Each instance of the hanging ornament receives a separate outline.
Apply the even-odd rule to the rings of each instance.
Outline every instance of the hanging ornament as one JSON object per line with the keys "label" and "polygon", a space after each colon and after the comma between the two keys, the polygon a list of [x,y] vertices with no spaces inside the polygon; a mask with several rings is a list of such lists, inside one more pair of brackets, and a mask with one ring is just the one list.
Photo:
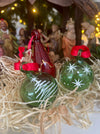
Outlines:
{"label": "hanging ornament", "polygon": [[[20,92],[22,100],[25,102],[30,102],[30,104],[27,104],[31,107],[41,107],[41,105],[45,105],[44,104],[48,98],[47,106],[52,104],[55,99],[57,95],[58,89],[56,80],[50,75],[46,73],[39,73],[34,75],[32,75],[28,74],[28,76],[23,83],[21,87],[21,92]],[[33,101],[35,102],[32,102]]]}
{"label": "hanging ornament", "polygon": [[[34,46],[33,44],[34,52],[33,61],[39,64],[40,67],[42,72],[45,72],[53,76],[54,78],[56,76],[56,72],[55,67],[51,62],[47,53],[45,49],[44,48],[43,44],[41,42],[40,38],[40,34],[37,30],[33,30],[32,33],[33,42]],[[31,48],[31,44],[29,47],[30,47],[29,50]]]}
{"label": "hanging ornament", "polygon": [[[60,76],[60,80],[61,84],[65,87],[66,91],[67,89],[69,90],[73,90],[77,87],[78,88],[77,91],[82,91],[80,90],[88,89],[88,88],[91,84],[92,83],[94,78],[93,71],[89,65],[89,64],[85,62],[83,58],[87,58],[90,57],[90,52],[88,48],[89,47],[87,47],[83,45],[81,46],[74,46],[72,49],[71,53],[73,56],[77,56],[76,61],[71,61],[67,62],[62,66]],[[77,55],[81,54],[80,55],[80,56]]]}

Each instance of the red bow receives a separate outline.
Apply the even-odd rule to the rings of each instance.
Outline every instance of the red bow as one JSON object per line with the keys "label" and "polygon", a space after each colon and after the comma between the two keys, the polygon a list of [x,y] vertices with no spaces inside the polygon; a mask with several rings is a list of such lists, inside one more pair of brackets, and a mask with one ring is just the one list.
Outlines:
{"label": "red bow", "polygon": [[[28,63],[22,64],[22,62],[20,61],[16,63],[14,63],[14,69],[16,70],[20,70],[21,68],[26,71],[38,71],[39,67],[40,66],[36,63]],[[23,56],[23,51],[24,53],[25,49],[24,47],[19,47],[18,50],[19,50],[19,54],[20,60],[21,60]]]}
{"label": "red bow", "polygon": [[81,50],[80,53],[81,51],[80,56],[83,58],[89,58],[91,55],[90,51],[88,47],[84,45],[80,45],[82,46],[74,46],[71,51],[71,55],[74,56],[78,56],[79,54],[79,50]]}
{"label": "red bow", "polygon": [[14,63],[14,69],[17,70],[21,70],[21,68],[26,71],[38,71],[39,67],[37,63],[27,63],[22,65],[22,63],[20,62],[16,62],[18,63]]}

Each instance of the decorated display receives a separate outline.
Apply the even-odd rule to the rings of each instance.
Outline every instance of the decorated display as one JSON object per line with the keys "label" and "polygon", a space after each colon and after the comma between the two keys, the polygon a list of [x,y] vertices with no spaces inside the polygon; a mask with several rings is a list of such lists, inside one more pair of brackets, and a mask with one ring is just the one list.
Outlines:
{"label": "decorated display", "polygon": [[[3,1],[5,2],[0,2],[0,5],[2,8],[0,12],[2,18],[4,18],[8,20],[8,23],[5,21],[1,19],[0,24],[0,130],[6,133],[10,129],[14,130],[14,134],[17,131],[28,133],[32,133],[39,134],[37,133],[45,134],[45,130],[46,130],[52,126],[57,128],[53,132],[61,134],[61,126],[62,122],[68,125],[77,126],[81,128],[86,128],[90,127],[92,123],[89,114],[99,112],[95,108],[100,108],[100,60],[98,59],[93,60],[93,57],[90,58],[90,53],[89,48],[91,49],[91,44],[95,39],[94,34],[94,30],[98,30],[96,27],[96,29],[91,25],[86,24],[84,26],[82,22],[84,19],[84,12],[89,18],[93,18],[98,11],[98,9],[92,0],[65,0],[53,0],[41,1],[41,2],[33,0],[18,0],[20,1],[11,0],[7,2],[8,0]],[[27,39],[30,40],[28,46],[28,50],[26,51],[27,46],[23,47],[19,47],[19,57],[17,51],[15,52],[19,45],[13,43],[17,41],[11,34],[15,35],[15,26],[18,31],[18,26],[22,29],[18,32],[18,36],[20,35],[18,42],[21,46],[27,45]],[[89,38],[88,42],[84,39],[85,44],[82,43],[81,36],[82,25],[84,29],[84,34]],[[39,30],[33,30],[31,35],[30,33],[33,27],[42,29],[43,33]],[[67,24],[67,20],[72,16],[75,22],[70,19]],[[87,45],[88,44],[89,49],[85,46],[78,46],[82,44]],[[52,23],[52,32],[50,35],[50,27]],[[91,61],[91,66],[85,61]],[[51,6],[54,6],[50,2],[56,4],[55,8]],[[21,27],[28,27],[25,30]],[[96,16],[96,21],[100,21]],[[93,32],[93,37],[89,35]],[[43,46],[43,45],[47,41],[49,42]],[[71,61],[64,62],[68,59]],[[10,4],[9,7],[5,5]],[[34,17],[34,24],[32,21]],[[47,50],[48,51],[43,47],[46,46]],[[8,24],[9,22],[9,31],[8,28]],[[49,37],[43,36],[43,34]],[[83,58],[88,58],[88,60]],[[61,7],[59,10],[59,6]],[[60,26],[58,29],[58,25]],[[17,23],[14,25],[12,24]]]}
{"label": "decorated display", "polygon": [[[52,76],[47,73],[42,73],[38,72],[40,66],[36,63],[34,63],[31,55],[31,51],[29,51],[25,52],[25,57],[24,54],[24,48],[20,46],[19,50],[19,54],[20,60],[10,58],[5,56],[0,58],[0,64],[2,72],[0,76],[1,79],[0,84],[1,93],[0,97],[1,103],[0,119],[2,119],[1,126],[0,126],[2,129],[6,129],[10,127],[18,130],[22,130],[27,131],[27,128],[32,132],[38,128],[40,129],[42,134],[44,134],[44,129],[49,127],[59,121],[60,123],[63,119],[66,124],[71,125],[75,125],[75,127],[78,123],[80,127],[84,127],[85,128],[90,127],[91,123],[89,119],[88,113],[93,110],[94,104],[94,102],[98,101],[99,94],[100,90],[100,82],[99,80],[100,76],[100,72],[99,65],[100,67],[100,62],[99,60],[94,62],[92,66],[94,73],[94,81],[93,83],[88,89],[81,92],[76,92],[76,90],[72,91],[68,90],[70,92],[63,92],[59,82],[59,80],[56,84],[56,80]],[[93,73],[89,65],[87,65],[83,60],[81,65],[80,62],[80,58],[77,63],[73,62],[74,66],[79,66],[75,69],[79,69],[80,74],[84,72],[84,74],[86,70],[87,75],[85,74],[87,76],[84,76],[86,87],[88,82],[86,77],[90,78],[90,83],[93,79]],[[88,48],[83,46],[75,46],[72,52],[73,56],[77,56],[78,54],[78,50],[82,48],[81,57],[82,57],[86,58],[90,56],[90,53]],[[77,85],[79,86],[77,90],[80,91],[80,86],[85,86],[85,85],[79,83],[79,77],[75,76],[78,80]],[[81,68],[79,67],[84,64],[83,63],[90,69],[85,69],[85,71]],[[55,65],[58,70],[59,68],[59,63]],[[73,72],[69,72],[72,74],[77,70],[73,69]],[[71,62],[70,61],[69,65],[73,64]],[[61,65],[62,67],[62,63],[60,63],[60,67]],[[28,77],[26,77],[25,73],[26,73]],[[58,89],[57,85],[58,83],[59,87]],[[70,70],[67,70],[67,74],[68,72]],[[70,87],[71,85],[73,83],[70,83]],[[27,107],[29,106],[33,108],[31,108]],[[62,72],[60,72],[61,76]],[[9,119],[9,123],[7,123],[8,121]],[[65,89],[67,90],[66,86]],[[24,73],[21,71],[24,71]],[[75,86],[72,87],[75,88]]]}
{"label": "decorated display", "polygon": [[[76,60],[71,61],[67,62],[62,66],[60,75],[60,79],[61,83],[65,88],[64,88],[65,90],[69,89],[70,90],[75,90],[73,89],[78,88],[77,91],[82,91],[80,90],[88,89],[88,88],[91,84],[92,83],[94,78],[93,71],[89,65],[87,65],[89,64],[85,62],[83,58],[87,58],[90,57],[90,52],[88,48],[86,46],[82,45],[83,46],[77,46],[73,47],[71,53],[73,56],[77,56]],[[78,56],[79,54],[79,50],[82,50],[80,51],[81,55],[79,56]]]}

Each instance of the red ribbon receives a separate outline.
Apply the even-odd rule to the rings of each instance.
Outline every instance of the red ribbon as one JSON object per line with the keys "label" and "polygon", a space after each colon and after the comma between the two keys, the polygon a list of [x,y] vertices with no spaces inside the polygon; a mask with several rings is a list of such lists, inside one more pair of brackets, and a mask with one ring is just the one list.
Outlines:
{"label": "red ribbon", "polygon": [[[22,62],[18,61],[20,62],[14,63],[14,69],[16,70],[20,70],[21,68],[26,71],[38,71],[39,67],[40,66],[36,63],[26,63],[22,65]],[[19,50],[19,54],[20,60],[22,59],[24,51],[25,51],[25,48],[23,47],[19,47],[18,50]]]}
{"label": "red ribbon", "polygon": [[20,47],[18,48],[19,52],[19,56],[21,60],[23,56],[23,52],[25,51],[25,48],[24,47]]}
{"label": "red ribbon", "polygon": [[88,47],[84,45],[79,45],[81,46],[74,46],[71,51],[71,55],[74,56],[78,56],[79,54],[79,50],[81,50],[80,53],[81,51],[80,56],[83,58],[89,58],[91,55],[90,51]]}
{"label": "red ribbon", "polygon": [[14,64],[14,69],[16,70],[20,70],[21,69],[20,65],[21,67],[21,63],[19,62],[15,63]]}
{"label": "red ribbon", "polygon": [[31,49],[32,39],[33,41],[34,36],[32,36],[28,44],[28,50]]}
{"label": "red ribbon", "polygon": [[17,70],[21,70],[21,68],[26,71],[38,71],[39,67],[37,63],[27,63],[22,65],[21,62],[16,62],[18,63],[14,63],[14,69]]}

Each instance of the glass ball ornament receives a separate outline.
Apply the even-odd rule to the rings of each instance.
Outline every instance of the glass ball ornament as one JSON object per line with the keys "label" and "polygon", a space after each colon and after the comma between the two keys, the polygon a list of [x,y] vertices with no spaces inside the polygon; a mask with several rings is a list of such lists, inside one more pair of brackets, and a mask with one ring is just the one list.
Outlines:
{"label": "glass ball ornament", "polygon": [[28,106],[33,107],[41,107],[42,104],[43,106],[45,102],[48,98],[48,102],[47,104],[48,106],[52,104],[56,98],[58,92],[58,88],[57,83],[55,79],[55,78],[50,75],[46,73],[39,73],[35,75],[30,75],[32,76],[28,75],[28,76],[22,84],[20,92],[22,100],[25,102],[29,102],[33,101],[33,102],[28,104]]}
{"label": "glass ball ornament", "polygon": [[92,69],[89,64],[84,61],[84,59],[82,59],[81,57],[77,59],[76,62],[70,61],[72,62],[67,62],[61,67],[60,78],[60,82],[65,88],[63,89],[68,90],[66,89],[70,90],[74,90],[77,87],[78,88],[77,91],[81,91],[87,89],[88,89],[88,88],[91,84],[92,83],[94,78],[94,74]]}

